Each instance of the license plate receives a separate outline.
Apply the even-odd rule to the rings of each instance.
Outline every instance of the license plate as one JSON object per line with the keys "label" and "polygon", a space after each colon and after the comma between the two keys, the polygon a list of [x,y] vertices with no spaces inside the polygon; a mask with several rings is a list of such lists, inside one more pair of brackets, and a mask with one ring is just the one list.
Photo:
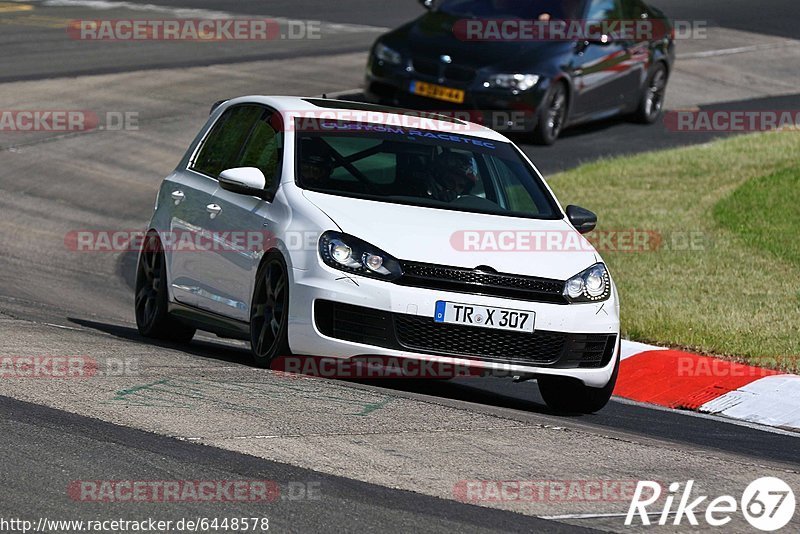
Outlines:
{"label": "license plate", "polygon": [[532,333],[534,329],[535,313],[527,311],[472,305],[441,301],[437,301],[434,318],[435,322],[479,327],[493,329]]}
{"label": "license plate", "polygon": [[418,81],[412,81],[410,87],[411,93],[421,96],[456,103],[463,103],[465,98],[465,93],[463,90],[451,88],[439,85]]}

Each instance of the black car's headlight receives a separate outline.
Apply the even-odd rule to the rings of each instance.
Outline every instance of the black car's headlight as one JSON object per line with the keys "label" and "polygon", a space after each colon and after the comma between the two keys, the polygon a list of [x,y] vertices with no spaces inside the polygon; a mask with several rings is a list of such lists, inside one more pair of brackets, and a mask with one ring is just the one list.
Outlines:
{"label": "black car's headlight", "polygon": [[492,87],[516,90],[521,91],[526,91],[536,86],[540,79],[540,76],[533,74],[496,74],[489,76],[488,80],[483,85],[488,88]]}
{"label": "black car's headlight", "polygon": [[376,43],[374,50],[374,54],[377,59],[391,65],[401,65],[403,59],[401,54],[395,50],[381,43]]}
{"label": "black car's headlight", "polygon": [[335,231],[329,231],[322,234],[319,243],[319,253],[321,258],[326,265],[345,272],[386,280],[395,280],[403,274],[399,263],[394,257],[366,242],[355,237]]}
{"label": "black car's headlight", "polygon": [[566,282],[564,290],[564,296],[572,303],[591,302],[595,302],[607,300],[611,294],[611,284],[610,277],[605,265],[601,263],[597,263],[582,272],[571,278]]}

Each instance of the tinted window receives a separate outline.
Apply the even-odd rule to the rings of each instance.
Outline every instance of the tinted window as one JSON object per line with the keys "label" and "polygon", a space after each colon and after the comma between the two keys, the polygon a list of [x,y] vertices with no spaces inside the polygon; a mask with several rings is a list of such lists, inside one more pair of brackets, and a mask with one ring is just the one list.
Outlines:
{"label": "tinted window", "polygon": [[303,131],[299,121],[297,129],[296,183],[303,188],[329,194],[401,204],[408,204],[450,210],[534,218],[560,218],[553,199],[539,178],[511,144],[466,136],[459,133],[437,132],[394,126],[383,126],[337,121],[323,121],[313,130]]}
{"label": "tinted window", "polygon": [[499,180],[500,188],[500,193],[498,196],[498,203],[503,206],[512,211],[519,212],[530,212],[536,210],[535,204],[511,166],[503,160],[496,160],[496,169]]}
{"label": "tinted window", "polygon": [[276,115],[263,108],[262,115],[255,123],[246,142],[237,159],[231,163],[229,167],[254,167],[260,169],[266,178],[267,190],[279,180],[283,151],[283,135],[278,124],[274,120]]}
{"label": "tinted window", "polygon": [[238,156],[254,124],[264,114],[264,108],[256,106],[236,106],[226,111],[215,124],[206,139],[192,166],[194,170],[212,177],[217,178],[222,171],[233,167],[232,163]]}

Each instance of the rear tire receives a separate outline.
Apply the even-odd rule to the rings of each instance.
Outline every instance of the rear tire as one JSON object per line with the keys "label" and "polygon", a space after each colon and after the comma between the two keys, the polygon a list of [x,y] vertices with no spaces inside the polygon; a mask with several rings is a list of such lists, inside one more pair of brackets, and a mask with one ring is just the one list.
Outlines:
{"label": "rear tire", "polygon": [[552,145],[560,135],[567,121],[568,97],[567,89],[564,83],[557,82],[550,87],[538,111],[537,122],[536,126],[533,132],[533,142],[538,145]]}
{"label": "rear tire", "polygon": [[258,367],[269,368],[275,357],[291,355],[288,340],[289,284],[287,267],[280,253],[276,252],[269,252],[258,271],[250,315],[251,345],[254,362]]}
{"label": "rear tire", "polygon": [[557,412],[588,414],[600,411],[610,401],[617,379],[621,360],[618,357],[611,377],[605,387],[597,388],[587,386],[578,380],[573,378],[550,376],[543,376],[537,379],[539,386],[540,392],[548,407]]}
{"label": "rear tire", "polygon": [[149,231],[146,236],[139,256],[135,288],[135,313],[138,331],[144,337],[168,341],[189,343],[197,330],[170,317],[168,311],[168,282],[165,257],[160,239],[155,231]]}
{"label": "rear tire", "polygon": [[658,63],[655,67],[653,71],[648,77],[637,111],[633,115],[633,119],[637,122],[644,124],[654,124],[662,115],[668,78],[668,74],[666,66],[662,63]]}

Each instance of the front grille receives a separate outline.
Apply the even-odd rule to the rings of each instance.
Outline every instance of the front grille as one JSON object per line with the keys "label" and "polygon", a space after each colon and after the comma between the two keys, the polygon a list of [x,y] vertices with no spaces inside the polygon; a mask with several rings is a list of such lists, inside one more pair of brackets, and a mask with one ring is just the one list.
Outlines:
{"label": "front grille", "polygon": [[448,64],[443,64],[431,59],[419,58],[415,58],[412,63],[415,71],[426,76],[434,77],[438,78],[442,77],[453,82],[465,83],[469,83],[475,78],[476,72],[474,68]]}
{"label": "front grille", "polygon": [[321,333],[332,338],[398,350],[407,349],[415,352],[440,355],[466,357],[505,363],[544,365],[560,368],[595,368],[604,366],[612,359],[617,337],[613,334],[575,334],[538,330],[531,334],[439,323],[428,317],[387,312],[329,301],[319,300],[315,302],[315,321]]}
{"label": "front grille", "polygon": [[567,300],[563,297],[564,282],[556,280],[489,272],[485,271],[403,261],[401,264],[404,275],[395,282],[401,285],[483,295],[505,297],[522,300],[566,304]]}
{"label": "front grille", "polygon": [[566,334],[546,331],[537,331],[532,334],[488,329],[457,325],[436,323],[432,318],[406,315],[395,316],[396,332],[399,343],[405,347],[426,352],[432,351],[437,353],[480,357],[499,360],[511,360],[520,362],[553,363],[561,357],[566,341]]}

